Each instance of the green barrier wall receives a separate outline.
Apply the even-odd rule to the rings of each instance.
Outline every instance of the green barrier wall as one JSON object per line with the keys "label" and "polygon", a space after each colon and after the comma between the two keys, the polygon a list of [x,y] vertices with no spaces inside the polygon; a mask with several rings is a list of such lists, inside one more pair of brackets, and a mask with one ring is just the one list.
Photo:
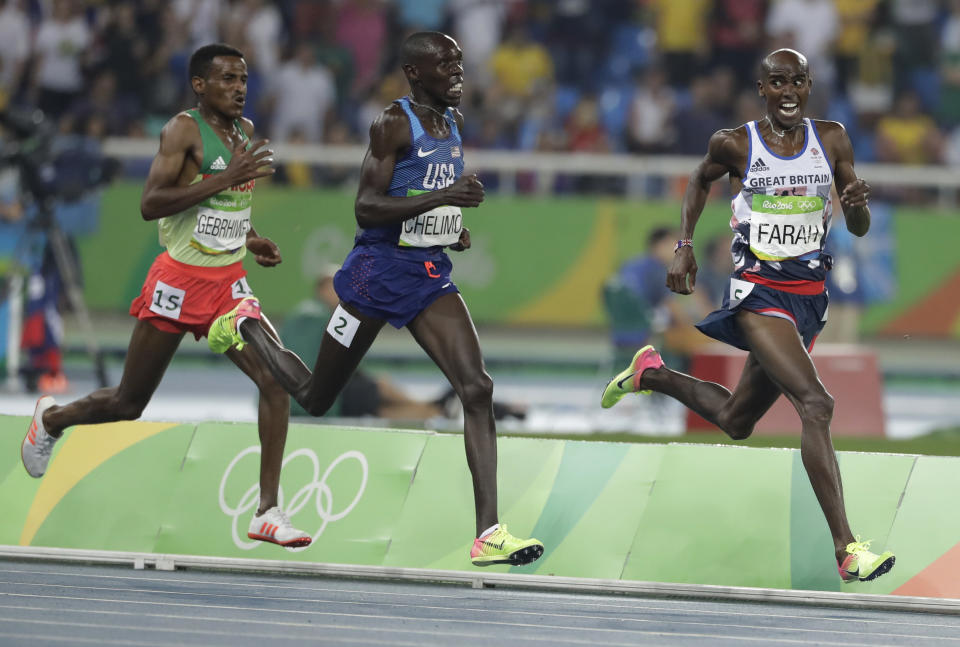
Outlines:
{"label": "green barrier wall", "polygon": [[[679,223],[679,205],[677,201],[644,202],[569,196],[554,198],[504,197],[490,196],[480,208],[465,212],[465,223],[472,231],[473,249],[454,256],[454,275],[477,321],[491,324],[593,326],[603,323],[599,289],[624,259],[641,252],[651,227]],[[353,211],[354,194],[340,191],[297,190],[265,185],[257,189],[253,221],[258,231],[279,243],[285,262],[269,271],[248,261],[249,281],[270,314],[283,316],[311,292],[312,276],[328,262],[340,263],[352,245],[355,226]],[[935,211],[897,209],[894,214],[895,260],[899,290],[895,300],[867,308],[862,323],[865,333],[960,336],[960,260],[952,250],[952,243],[960,237],[960,220]],[[155,224],[143,222],[138,213],[141,184],[119,182],[104,193],[100,232],[79,242],[88,302],[94,309],[125,310],[139,291],[148,267],[160,249]],[[709,202],[698,226],[697,239],[706,242],[711,235],[728,232],[729,206],[724,200]]]}
{"label": "green barrier wall", "polygon": [[[490,567],[501,571],[615,579],[949,597],[960,597],[960,523],[947,504],[948,494],[960,488],[960,458],[848,453],[839,456],[849,517],[855,532],[897,552],[897,566],[875,582],[842,586],[836,572],[829,535],[796,450],[672,444],[657,445],[509,438],[499,440],[500,517],[516,535],[539,537],[547,547],[543,559],[524,567]],[[254,424],[120,423],[79,428],[57,445],[49,471],[41,481],[28,477],[19,462],[19,446],[28,418],[0,416],[0,502],[5,512],[0,544],[275,559],[472,571],[468,556],[473,530],[473,498],[460,435],[292,424],[282,480],[282,501],[297,526],[315,535],[313,546],[295,552],[246,539],[246,529],[256,505],[259,450]]]}

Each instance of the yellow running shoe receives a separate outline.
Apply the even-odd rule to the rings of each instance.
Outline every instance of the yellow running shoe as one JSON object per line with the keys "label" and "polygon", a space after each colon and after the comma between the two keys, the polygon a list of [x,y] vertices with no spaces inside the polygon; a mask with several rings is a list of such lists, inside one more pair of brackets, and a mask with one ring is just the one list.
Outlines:
{"label": "yellow running shoe", "polygon": [[537,539],[519,539],[508,532],[505,524],[500,524],[497,530],[482,538],[476,538],[470,553],[471,560],[474,565],[482,567],[497,564],[523,565],[531,563],[541,557],[544,551],[544,545]]}
{"label": "yellow running shoe", "polygon": [[252,297],[246,297],[235,308],[217,318],[211,325],[208,332],[208,345],[213,352],[220,354],[235,346],[240,351],[246,344],[241,335],[237,325],[237,320],[242,317],[260,320],[260,305],[257,299]]}
{"label": "yellow running shoe", "polygon": [[663,367],[664,363],[659,354],[652,345],[646,345],[637,351],[628,367],[617,375],[607,384],[601,399],[601,407],[610,408],[619,402],[621,398],[630,393],[650,394],[649,390],[639,391],[639,384],[643,372],[649,369]]}
{"label": "yellow running shoe", "polygon": [[895,564],[895,556],[890,550],[878,555],[868,550],[871,540],[861,541],[858,535],[855,541],[846,546],[847,555],[842,562],[838,564],[839,573],[844,582],[863,581],[870,581],[890,571]]}

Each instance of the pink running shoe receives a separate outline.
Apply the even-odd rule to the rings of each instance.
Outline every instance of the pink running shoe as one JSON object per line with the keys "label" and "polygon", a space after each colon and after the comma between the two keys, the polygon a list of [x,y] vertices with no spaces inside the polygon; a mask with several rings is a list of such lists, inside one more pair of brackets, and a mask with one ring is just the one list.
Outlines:
{"label": "pink running shoe", "polygon": [[659,368],[665,365],[659,354],[652,345],[647,345],[637,351],[628,367],[613,378],[607,385],[602,395],[601,404],[602,408],[612,408],[621,398],[630,393],[650,394],[649,390],[640,390],[640,382],[643,374],[646,370]]}

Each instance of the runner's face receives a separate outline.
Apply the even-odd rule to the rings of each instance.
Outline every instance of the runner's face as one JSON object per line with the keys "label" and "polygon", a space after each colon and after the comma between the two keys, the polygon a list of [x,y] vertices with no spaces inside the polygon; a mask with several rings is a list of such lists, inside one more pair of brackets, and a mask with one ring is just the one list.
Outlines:
{"label": "runner's face", "polygon": [[200,80],[200,91],[201,101],[211,109],[223,115],[229,119],[237,119],[242,116],[247,89],[247,67],[243,58],[228,56],[218,56],[213,59],[207,78]]}
{"label": "runner's face", "polygon": [[758,83],[760,93],[766,100],[767,112],[771,119],[787,129],[802,122],[805,107],[811,90],[812,80],[805,66],[795,59],[789,58],[784,60],[777,60],[765,78]]}
{"label": "runner's face", "polygon": [[430,98],[434,99],[447,106],[458,106],[462,95],[463,73],[463,53],[455,41],[449,38],[444,38],[440,43],[440,47],[423,57],[422,61],[418,64],[419,78],[422,88]]}

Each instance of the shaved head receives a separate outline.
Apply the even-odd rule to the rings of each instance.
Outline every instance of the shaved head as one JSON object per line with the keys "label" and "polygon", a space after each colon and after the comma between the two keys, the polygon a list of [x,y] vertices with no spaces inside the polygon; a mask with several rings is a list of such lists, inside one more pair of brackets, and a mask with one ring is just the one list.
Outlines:
{"label": "shaved head", "polygon": [[803,71],[809,73],[809,67],[807,59],[804,55],[795,50],[787,48],[782,48],[769,53],[761,62],[761,73],[765,76],[769,74],[773,69],[779,65],[787,65],[796,64],[800,66]]}
{"label": "shaved head", "polygon": [[406,39],[402,45],[400,53],[400,61],[403,66],[410,65],[414,65],[424,57],[430,54],[440,51],[444,45],[451,43],[455,43],[451,37],[441,32],[430,31],[426,32],[418,32],[411,35]]}

